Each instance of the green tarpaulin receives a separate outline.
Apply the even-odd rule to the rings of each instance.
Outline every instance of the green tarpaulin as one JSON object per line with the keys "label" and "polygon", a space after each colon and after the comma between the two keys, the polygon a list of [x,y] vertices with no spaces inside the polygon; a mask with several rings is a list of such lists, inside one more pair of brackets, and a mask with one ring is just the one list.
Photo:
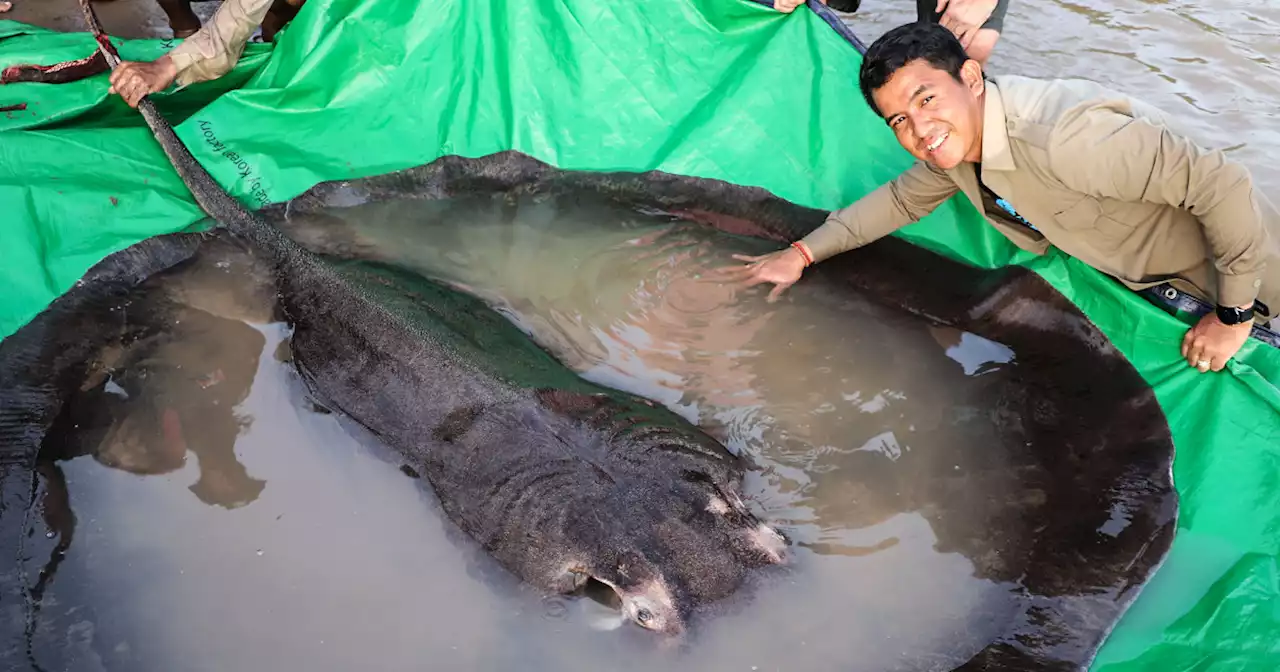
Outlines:
{"label": "green tarpaulin", "polygon": [[[854,47],[811,10],[784,15],[748,0],[605,2],[598,0],[444,0],[426,3],[356,0],[310,0],[274,46],[252,45],[235,73],[217,82],[156,97],[196,156],[228,190],[250,205],[289,199],[321,181],[373,175],[418,165],[450,153],[474,157],[513,148],[565,169],[646,171],[653,169],[762,187],[802,205],[830,209],[847,204],[905,168],[911,160],[862,101],[855,82],[860,57]],[[1280,669],[1280,351],[1251,340],[1225,373],[1201,375],[1179,359],[1179,339],[1187,326],[1075,261],[1054,252],[1042,258],[1022,253],[985,225],[961,195],[900,236],[982,267],[1020,262],[1039,272],[1094,320],[1153,386],[1167,415],[1177,449],[1174,474],[1181,500],[1178,533],[1168,559],[1108,639],[1093,668],[1101,671]],[[146,237],[185,229],[202,216],[137,114],[106,93],[106,75],[67,85],[0,86],[0,106],[26,101],[29,110],[0,116],[0,198],[4,219],[0,234],[0,337],[13,333],[103,257]],[[54,62],[88,55],[94,46],[86,34],[60,34],[0,21],[0,67],[23,62]],[[122,43],[126,59],[161,54],[166,43],[151,40]]]}

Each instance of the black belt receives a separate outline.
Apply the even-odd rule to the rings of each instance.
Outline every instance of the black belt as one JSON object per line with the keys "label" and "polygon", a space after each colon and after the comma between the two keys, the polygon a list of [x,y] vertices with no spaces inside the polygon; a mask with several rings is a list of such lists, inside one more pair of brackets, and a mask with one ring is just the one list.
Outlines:
{"label": "black belt", "polygon": [[[1214,306],[1190,294],[1183,292],[1168,284],[1162,284],[1137,291],[1145,298],[1171,312],[1181,311],[1191,313],[1198,318],[1215,311]],[[1256,323],[1252,327],[1251,336],[1276,348],[1280,348],[1280,334]],[[1268,307],[1260,301],[1254,300],[1259,313],[1270,314]]]}

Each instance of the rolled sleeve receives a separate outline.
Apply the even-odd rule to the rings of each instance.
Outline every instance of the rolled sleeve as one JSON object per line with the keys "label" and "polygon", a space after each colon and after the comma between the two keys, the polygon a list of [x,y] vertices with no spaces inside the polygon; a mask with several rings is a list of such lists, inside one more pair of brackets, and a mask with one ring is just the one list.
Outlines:
{"label": "rolled sleeve", "polygon": [[823,224],[802,239],[813,255],[815,263],[840,253],[862,246],[926,216],[958,191],[958,187],[949,175],[921,160],[894,180],[879,187],[849,206],[832,212]]}
{"label": "rolled sleeve", "polygon": [[250,37],[261,23],[274,0],[224,0],[213,17],[196,33],[171,50],[169,55],[177,71],[176,81],[181,86],[187,86],[196,82],[216,79],[233,69]]}

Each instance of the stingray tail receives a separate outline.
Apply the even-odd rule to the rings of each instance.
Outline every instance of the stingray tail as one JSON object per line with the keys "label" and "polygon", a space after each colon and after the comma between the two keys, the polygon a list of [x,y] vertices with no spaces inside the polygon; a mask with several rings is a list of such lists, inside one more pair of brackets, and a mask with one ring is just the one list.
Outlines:
{"label": "stingray tail", "polygon": [[[181,179],[191,192],[196,202],[209,216],[235,234],[253,239],[260,239],[268,227],[254,216],[234,198],[218,185],[177,136],[170,124],[164,119],[149,98],[144,97],[139,101],[138,109]],[[83,13],[105,62],[112,69],[119,66],[121,59],[115,47],[109,40],[89,0],[79,0]]]}
{"label": "stingray tail", "polygon": [[25,83],[62,84],[81,80],[107,71],[109,67],[105,58],[101,51],[95,51],[92,55],[79,59],[47,65],[31,64],[20,64],[7,67],[0,71],[0,84]]}

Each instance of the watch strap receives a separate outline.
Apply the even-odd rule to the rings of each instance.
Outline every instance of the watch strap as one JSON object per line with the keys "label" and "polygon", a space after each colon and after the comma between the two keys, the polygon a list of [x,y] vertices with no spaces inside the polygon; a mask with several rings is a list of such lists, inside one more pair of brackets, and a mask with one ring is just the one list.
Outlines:
{"label": "watch strap", "polygon": [[1254,318],[1255,312],[1255,308],[1242,309],[1228,306],[1217,305],[1215,311],[1218,318],[1223,324],[1230,325],[1235,325],[1250,321]]}

